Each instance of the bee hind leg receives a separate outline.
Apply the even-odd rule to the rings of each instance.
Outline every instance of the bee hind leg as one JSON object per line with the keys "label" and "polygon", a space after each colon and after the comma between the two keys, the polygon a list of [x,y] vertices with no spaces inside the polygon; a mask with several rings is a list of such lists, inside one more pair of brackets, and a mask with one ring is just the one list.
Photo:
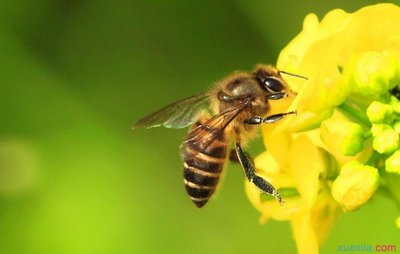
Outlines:
{"label": "bee hind leg", "polygon": [[[240,163],[240,161],[237,154],[236,149],[231,149],[229,155],[229,161],[235,163]],[[252,164],[254,164],[254,162],[250,155],[250,154],[245,151],[243,151],[246,156],[248,157]]]}
{"label": "bee hind leg", "polygon": [[240,144],[240,142],[236,142],[236,157],[238,161],[241,165],[248,180],[261,190],[266,193],[273,196],[279,201],[280,205],[283,205],[283,201],[280,195],[274,187],[267,181],[261,177],[256,174],[253,162],[249,155],[243,150]]}

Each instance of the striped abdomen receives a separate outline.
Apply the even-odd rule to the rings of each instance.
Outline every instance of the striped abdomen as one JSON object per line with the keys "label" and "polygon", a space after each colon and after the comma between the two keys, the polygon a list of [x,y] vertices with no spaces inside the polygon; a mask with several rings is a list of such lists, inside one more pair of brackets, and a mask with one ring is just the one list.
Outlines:
{"label": "striped abdomen", "polygon": [[[184,178],[185,188],[191,199],[195,204],[199,208],[205,205],[214,192],[218,183],[226,157],[227,151],[227,145],[223,131],[219,132],[206,126],[203,126],[198,122],[189,134],[183,146],[183,150],[184,170],[183,174]],[[212,137],[209,141],[202,139],[204,137]],[[217,133],[212,135],[210,135],[211,133]]]}

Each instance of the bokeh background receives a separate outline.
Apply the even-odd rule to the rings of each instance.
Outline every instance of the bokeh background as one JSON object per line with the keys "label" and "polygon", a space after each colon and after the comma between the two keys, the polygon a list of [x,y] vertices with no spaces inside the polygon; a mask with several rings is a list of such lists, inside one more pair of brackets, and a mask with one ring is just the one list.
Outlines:
{"label": "bokeh background", "polygon": [[[131,130],[132,123],[144,115],[175,100],[207,90],[217,80],[235,70],[251,70],[256,63],[275,63],[280,50],[301,30],[303,18],[307,13],[314,12],[321,18],[329,10],[338,7],[350,12],[379,1],[269,1],[265,0],[239,1],[190,1],[184,0],[160,1],[10,0],[1,0],[0,5],[0,253],[295,253],[295,248],[289,224],[271,221],[265,225],[259,225],[259,215],[245,197],[243,172],[236,164],[230,166],[218,195],[201,210],[197,209],[187,197],[183,187],[179,146],[187,130],[172,130],[160,128]],[[346,214],[337,221],[329,239],[322,249],[322,253],[335,253],[339,244],[394,244],[400,235],[394,224],[397,209],[386,197],[378,197],[357,212]],[[256,154],[263,149],[260,141],[255,141],[251,147],[251,153]]]}

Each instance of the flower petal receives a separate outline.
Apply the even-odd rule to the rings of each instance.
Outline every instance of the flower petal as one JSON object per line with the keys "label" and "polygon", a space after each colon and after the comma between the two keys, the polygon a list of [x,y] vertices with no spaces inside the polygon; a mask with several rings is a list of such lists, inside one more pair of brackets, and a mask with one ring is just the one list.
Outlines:
{"label": "flower petal", "polygon": [[317,254],[320,252],[318,251],[319,247],[318,240],[313,228],[312,227],[311,219],[311,215],[308,210],[303,210],[294,216],[292,220],[292,224],[293,236],[296,242],[297,248],[299,254]]}
{"label": "flower petal", "polygon": [[296,183],[297,188],[301,196],[306,207],[311,208],[314,204],[318,193],[319,187],[319,175],[324,169],[324,157],[318,149],[306,135],[302,134],[295,139],[292,144],[290,149],[289,156],[290,173],[294,176]]}

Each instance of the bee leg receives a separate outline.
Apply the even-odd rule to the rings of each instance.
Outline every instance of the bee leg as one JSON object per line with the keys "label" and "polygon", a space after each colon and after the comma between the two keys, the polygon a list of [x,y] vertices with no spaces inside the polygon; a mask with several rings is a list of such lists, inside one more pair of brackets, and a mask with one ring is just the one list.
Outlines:
{"label": "bee leg", "polygon": [[229,160],[232,162],[238,163],[240,162],[235,149],[231,149],[233,150],[230,150],[229,156]]}
{"label": "bee leg", "polygon": [[249,124],[254,125],[265,123],[273,123],[283,119],[286,116],[292,114],[297,114],[297,112],[295,111],[291,111],[289,112],[276,114],[268,116],[264,118],[258,116],[254,116],[245,120],[244,121],[245,124]]}
{"label": "bee leg", "polygon": [[271,184],[261,177],[256,174],[254,166],[251,159],[250,158],[242,148],[240,144],[240,142],[236,142],[236,152],[237,158],[239,161],[243,169],[248,180],[261,190],[266,193],[273,196],[279,201],[280,205],[283,205],[283,201],[280,195],[277,191]]}
{"label": "bee leg", "polygon": [[[240,161],[237,155],[237,153],[235,149],[231,149],[229,155],[229,161],[236,163],[240,163]],[[254,164],[252,159],[250,155],[245,151],[243,151],[248,158],[250,159],[253,164]]]}

